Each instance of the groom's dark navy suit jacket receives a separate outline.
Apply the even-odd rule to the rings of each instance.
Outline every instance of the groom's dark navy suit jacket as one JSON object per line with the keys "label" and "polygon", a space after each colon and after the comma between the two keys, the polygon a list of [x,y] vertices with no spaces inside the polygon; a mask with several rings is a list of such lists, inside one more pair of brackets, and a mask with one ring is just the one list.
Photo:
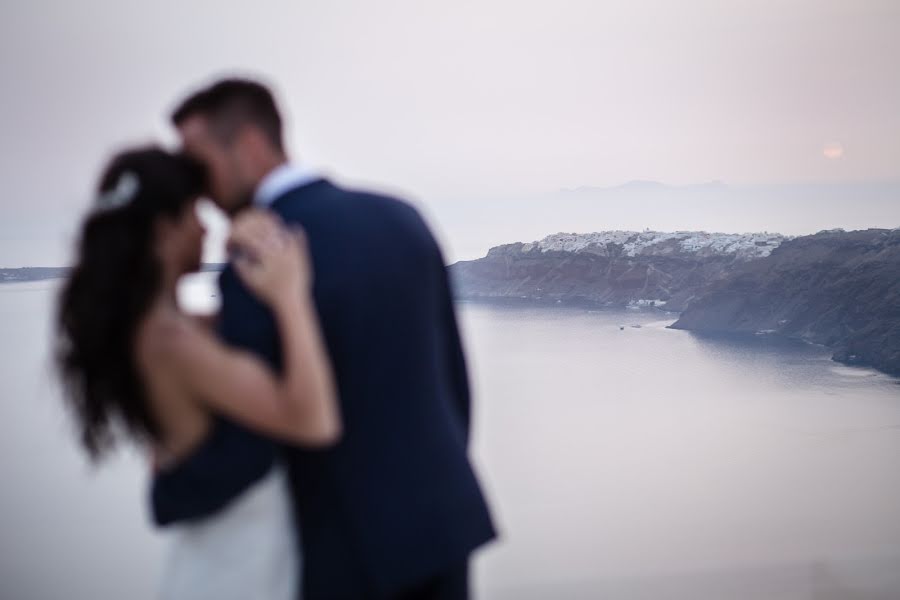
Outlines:
{"label": "groom's dark navy suit jacket", "polygon": [[[315,271],[314,297],[338,385],[344,429],[342,441],[325,451],[280,446],[223,421],[202,455],[157,477],[152,495],[155,518],[162,524],[211,514],[267,473],[276,455],[283,456],[289,471],[302,540],[304,599],[384,597],[461,566],[473,550],[495,536],[489,512],[467,455],[470,412],[468,379],[445,267],[439,248],[418,213],[411,206],[392,198],[342,189],[325,180],[318,180],[283,194],[271,206],[288,224],[299,224],[306,230]],[[253,351],[279,370],[282,366],[279,338],[271,313],[246,290],[230,267],[221,274],[221,335],[227,343]]]}

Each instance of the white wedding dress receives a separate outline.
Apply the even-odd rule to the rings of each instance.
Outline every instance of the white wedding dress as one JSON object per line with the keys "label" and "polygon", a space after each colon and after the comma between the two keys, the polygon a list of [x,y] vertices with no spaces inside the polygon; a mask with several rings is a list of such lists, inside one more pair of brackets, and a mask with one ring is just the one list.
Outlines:
{"label": "white wedding dress", "polygon": [[299,597],[300,561],[286,474],[282,467],[276,465],[261,479],[217,513],[202,519],[172,526],[168,529],[172,537],[163,575],[160,593],[161,600],[295,600]]}

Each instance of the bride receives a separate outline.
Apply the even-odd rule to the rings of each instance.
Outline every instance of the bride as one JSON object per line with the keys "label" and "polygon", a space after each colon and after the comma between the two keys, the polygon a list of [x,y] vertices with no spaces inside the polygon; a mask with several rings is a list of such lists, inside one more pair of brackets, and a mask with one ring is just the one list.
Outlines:
{"label": "bride", "polygon": [[[175,299],[178,278],[199,268],[203,233],[194,205],[205,184],[202,169],[189,159],[154,147],[124,152],[113,159],[103,175],[96,204],[83,225],[76,264],[62,292],[59,305],[57,359],[67,402],[77,422],[82,444],[93,460],[105,456],[122,432],[152,453],[158,473],[188,461],[197,461],[230,421],[293,444],[322,447],[335,444],[341,431],[334,383],[311,298],[312,269],[301,234],[284,228],[272,214],[248,210],[234,221],[228,245],[236,252],[235,267],[244,284],[270,308],[279,328],[284,360],[281,374],[277,374],[252,354],[226,346],[201,322],[181,312]],[[212,517],[178,527],[161,586],[163,599],[294,599],[299,591],[299,550],[291,520],[293,516],[282,467],[274,465],[266,475]]]}

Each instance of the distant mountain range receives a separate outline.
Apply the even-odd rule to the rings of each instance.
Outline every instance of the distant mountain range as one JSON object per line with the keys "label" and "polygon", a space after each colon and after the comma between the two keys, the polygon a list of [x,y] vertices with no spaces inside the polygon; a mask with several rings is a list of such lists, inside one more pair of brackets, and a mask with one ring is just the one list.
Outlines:
{"label": "distant mountain range", "polygon": [[0,268],[0,283],[25,282],[61,278],[66,276],[70,270],[70,267],[25,267],[21,268]]}
{"label": "distant mountain range", "polygon": [[[68,275],[72,267],[23,267],[21,268],[0,268],[0,284],[5,283],[29,282],[62,278]],[[201,268],[201,271],[217,271],[222,269],[224,265],[215,263],[204,263]]]}
{"label": "distant mountain range", "polygon": [[619,230],[642,231],[647,228],[665,231],[689,230],[739,232],[768,230],[790,235],[807,235],[839,225],[847,230],[862,230],[875,227],[894,227],[900,225],[900,185],[899,181],[755,184],[712,182],[673,185],[657,181],[633,181],[613,186],[575,186],[539,193],[460,197],[448,202],[435,214],[452,245],[450,249],[457,259],[479,259],[488,248],[509,242],[536,240],[551,232]]}
{"label": "distant mountain range", "polygon": [[900,230],[874,229],[852,232],[834,230],[793,238],[773,233],[731,234],[696,232],[613,231],[585,234],[554,234],[536,242],[508,244],[492,248],[484,258],[452,264],[451,271],[458,298],[474,300],[525,300],[531,302],[582,304],[613,307],[652,307],[682,314],[673,327],[701,332],[780,334],[832,347],[836,361],[870,366],[900,376]]}

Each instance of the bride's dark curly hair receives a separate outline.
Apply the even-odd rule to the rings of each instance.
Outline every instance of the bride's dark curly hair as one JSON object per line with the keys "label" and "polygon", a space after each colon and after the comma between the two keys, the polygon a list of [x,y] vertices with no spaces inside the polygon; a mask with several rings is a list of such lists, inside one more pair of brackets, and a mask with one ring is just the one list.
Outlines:
{"label": "bride's dark curly hair", "polygon": [[134,345],[138,326],[159,293],[162,271],[154,248],[155,225],[160,218],[179,219],[203,190],[205,177],[201,166],[185,156],[169,153],[155,146],[125,151],[113,158],[101,177],[96,205],[84,221],[77,250],[77,261],[62,291],[58,307],[56,359],[67,403],[76,417],[82,443],[92,459],[97,460],[115,444],[115,426],[124,426],[125,431],[140,441],[159,439],[159,426],[148,405],[143,384],[137,370]]}

